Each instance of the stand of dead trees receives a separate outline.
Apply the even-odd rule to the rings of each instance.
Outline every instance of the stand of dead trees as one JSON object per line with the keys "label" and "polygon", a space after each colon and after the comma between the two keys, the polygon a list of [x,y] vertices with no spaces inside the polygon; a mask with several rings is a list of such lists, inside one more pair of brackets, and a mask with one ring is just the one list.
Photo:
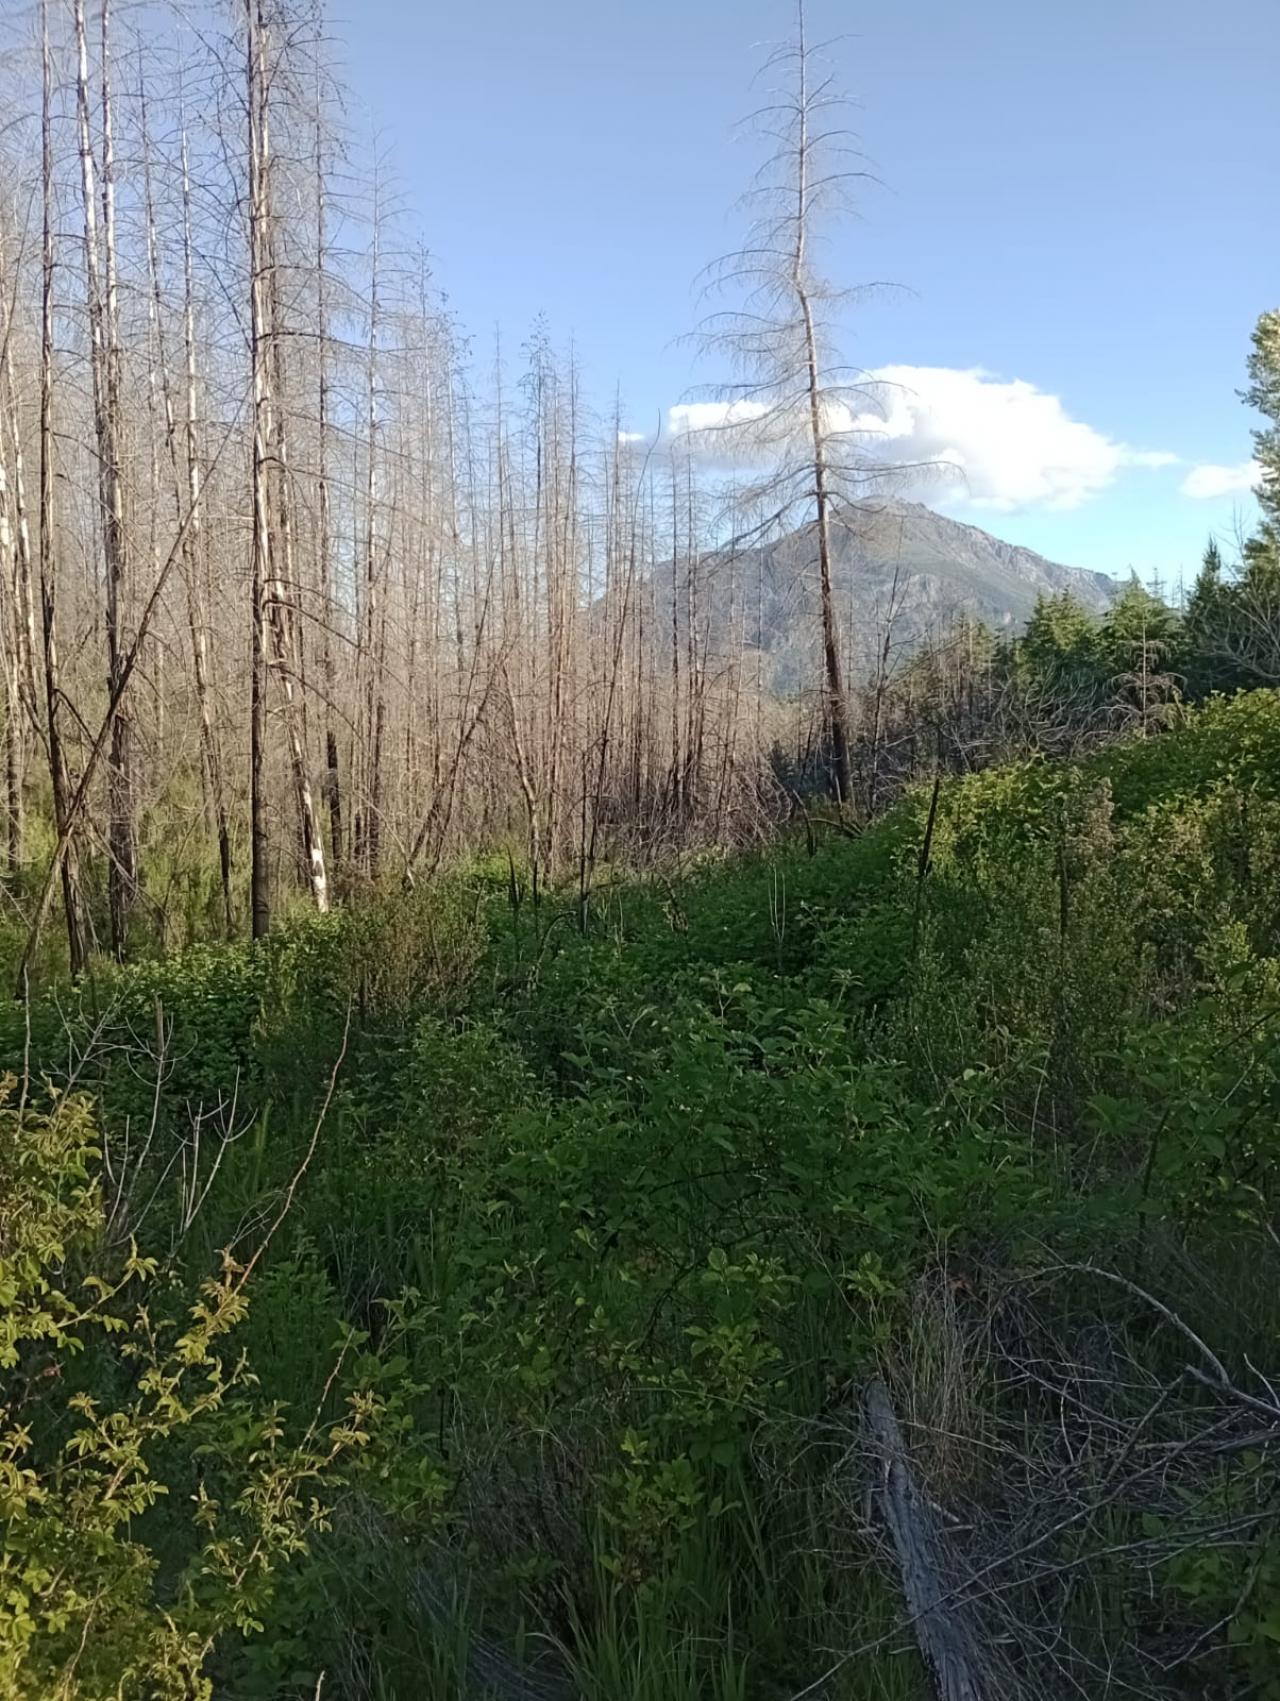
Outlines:
{"label": "stand of dead trees", "polygon": [[[876,814],[910,781],[1028,747],[1069,749],[1123,726],[1155,727],[1176,690],[1164,636],[1137,605],[1109,675],[1027,670],[972,624],[901,638],[901,582],[872,622],[852,620],[832,565],[834,531],[889,488],[850,423],[875,405],[832,355],[832,317],[845,298],[812,271],[813,229],[862,175],[838,125],[839,102],[800,30],[772,63],[784,84],[766,122],[778,150],[753,191],[750,245],[711,274],[747,301],[703,328],[744,375],[722,414],[728,441],[693,432],[640,440],[588,407],[578,369],[540,321],[517,351],[473,349],[436,288],[425,251],[406,240],[386,162],[351,134],[318,0],[219,0],[135,17],[103,0],[44,0],[8,25],[0,180],[0,683],[3,687],[5,916],[22,964],[88,961],[217,934],[264,934],[289,904],[327,905],[373,881],[412,882],[465,855],[496,849],[525,867],[533,890],[576,881],[584,917],[604,868],[696,846],[748,843],[827,796],[857,816]],[[758,542],[793,532],[797,594],[812,642],[799,690],[779,691]],[[47,923],[60,893],[67,950]]]}
{"label": "stand of dead trees", "polygon": [[601,862],[654,845],[756,836],[786,803],[767,761],[779,719],[737,629],[715,629],[699,597],[707,514],[688,448],[636,446],[586,408],[577,371],[540,324],[517,356],[494,361],[472,350],[435,290],[426,257],[402,241],[384,164],[362,168],[330,65],[323,20],[312,0],[250,0],[150,16],[145,32],[103,0],[46,0],[11,27],[0,237],[0,638],[3,649],[7,864],[18,909],[45,878],[62,897],[71,966],[189,930],[265,933],[279,907],[384,878],[411,880],[476,847],[511,846],[541,883],[577,876],[585,895]]}

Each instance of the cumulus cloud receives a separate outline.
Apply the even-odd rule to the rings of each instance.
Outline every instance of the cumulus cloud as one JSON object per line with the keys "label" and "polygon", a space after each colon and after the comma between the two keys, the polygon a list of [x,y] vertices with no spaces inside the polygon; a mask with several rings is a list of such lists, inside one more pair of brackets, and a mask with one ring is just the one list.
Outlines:
{"label": "cumulus cloud", "polygon": [[1031,507],[1074,509],[1112,484],[1125,469],[1167,467],[1178,459],[1168,452],[1136,449],[1071,416],[1060,398],[1024,380],[1003,380],[983,370],[897,365],[880,369],[875,375],[885,416],[881,427],[888,452],[902,462],[933,462],[952,470],[956,491],[975,506],[1001,510]]}
{"label": "cumulus cloud", "polygon": [[670,408],[668,415],[668,427],[672,434],[723,432],[728,429],[748,426],[760,420],[769,411],[763,402],[742,399],[730,401],[709,401],[677,405]]}
{"label": "cumulus cloud", "polygon": [[1235,494],[1247,493],[1255,489],[1260,482],[1262,469],[1255,459],[1236,465],[1201,464],[1192,468],[1181,483],[1182,494],[1197,500],[1209,499]]}
{"label": "cumulus cloud", "polygon": [[[968,501],[973,506],[999,510],[1030,508],[1074,509],[1112,484],[1127,469],[1168,467],[1180,458],[1167,451],[1136,449],[1071,416],[1061,399],[1024,380],[1004,380],[983,370],[899,365],[869,373],[848,402],[832,399],[827,404],[828,429],[855,437],[862,455],[885,465],[934,469],[906,476],[905,482]],[[795,417],[771,415],[761,401],[685,403],[668,411],[668,431],[704,435],[704,453],[715,459],[746,459],[803,432],[804,409],[795,409]]]}
{"label": "cumulus cloud", "polygon": [[[772,405],[751,398],[728,401],[707,401],[674,406],[668,411],[667,430],[672,437],[686,437],[701,459],[726,466],[760,465],[775,457],[804,447],[809,423],[808,406],[801,400],[785,405]],[[861,430],[859,420],[843,401],[830,397],[823,399],[827,430],[841,434]]]}
{"label": "cumulus cloud", "polygon": [[617,436],[618,443],[622,445],[632,445],[645,442],[649,434],[642,432],[623,431],[619,430]]}

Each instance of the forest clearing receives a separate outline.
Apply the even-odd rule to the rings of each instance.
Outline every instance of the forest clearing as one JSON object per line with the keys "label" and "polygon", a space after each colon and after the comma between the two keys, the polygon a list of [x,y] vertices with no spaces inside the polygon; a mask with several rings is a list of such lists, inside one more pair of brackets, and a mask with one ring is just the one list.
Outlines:
{"label": "forest clearing", "polygon": [[[897,367],[851,368],[840,349],[864,297],[824,243],[868,178],[830,62],[798,6],[766,58],[740,246],[706,270],[693,341],[729,380],[639,432],[540,315],[519,344],[472,340],[408,223],[386,149],[359,141],[324,8],[310,0],[178,5],[42,0],[12,21],[0,146],[0,646],[5,774],[0,933],[0,1701],[983,1701],[1280,1697],[1280,320],[1262,301],[1239,349],[1250,469],[1184,467],[1183,493],[1247,492],[1234,537],[1212,536],[1188,585],[1073,567],[1005,535],[1021,510],[946,422],[924,430]],[[1184,458],[1132,436],[1086,478],[1154,477]],[[991,400],[989,375],[920,367],[941,394]],[[996,400],[1057,427],[1056,399],[1011,382]],[[1084,506],[1058,459],[1044,472],[1046,514]],[[982,527],[953,514],[966,483]]]}

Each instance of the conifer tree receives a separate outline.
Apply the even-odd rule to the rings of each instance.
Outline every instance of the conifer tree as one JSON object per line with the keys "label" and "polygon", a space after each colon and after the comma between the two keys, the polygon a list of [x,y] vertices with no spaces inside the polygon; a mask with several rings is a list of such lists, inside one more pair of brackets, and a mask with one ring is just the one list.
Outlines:
{"label": "conifer tree", "polygon": [[1261,314],[1253,333],[1252,348],[1247,367],[1250,383],[1244,394],[1245,401],[1264,415],[1266,424],[1254,431],[1255,455],[1263,471],[1256,495],[1265,517],[1266,528],[1275,538],[1275,528],[1280,525],[1280,307]]}

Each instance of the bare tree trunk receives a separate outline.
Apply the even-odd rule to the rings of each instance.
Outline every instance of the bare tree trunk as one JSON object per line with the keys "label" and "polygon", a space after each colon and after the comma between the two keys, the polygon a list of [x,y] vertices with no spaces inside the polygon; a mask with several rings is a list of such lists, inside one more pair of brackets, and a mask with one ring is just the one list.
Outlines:
{"label": "bare tree trunk", "polygon": [[983,1701],[995,1692],[988,1682],[987,1666],[967,1602],[955,1598],[953,1579],[947,1575],[945,1552],[934,1512],[914,1480],[887,1389],[877,1377],[870,1382],[863,1399],[867,1425],[880,1457],[882,1474],[878,1497],[881,1512],[894,1543],[911,1625],[934,1684],[938,1701]]}
{"label": "bare tree trunk", "polygon": [[365,665],[364,696],[365,783],[362,801],[360,843],[366,870],[371,879],[379,873],[383,784],[382,769],[382,746],[385,717],[384,681],[385,659],[385,625],[377,521],[379,496],[378,477],[378,349],[380,326],[380,248],[381,224],[380,185],[375,181],[367,358],[365,500],[363,553],[364,593],[361,648]]}
{"label": "bare tree trunk", "polygon": [[678,590],[679,532],[679,511],[680,507],[677,466],[673,447],[671,497],[672,507],[671,554],[670,633],[670,738],[671,748],[669,774],[672,813],[678,830],[683,818],[683,787],[679,602]]}
{"label": "bare tree trunk", "polygon": [[184,418],[186,494],[190,514],[189,531],[184,545],[183,562],[203,770],[216,832],[224,922],[228,939],[234,934],[231,844],[220,741],[216,724],[208,654],[208,609],[204,583],[204,547],[198,396],[191,214],[191,189],[188,140],[184,122],[180,141],[183,221],[185,414]]}
{"label": "bare tree trunk", "polygon": [[[123,495],[121,435],[121,354],[119,342],[114,173],[110,81],[109,0],[102,0],[102,239],[105,246],[105,293],[96,217],[96,171],[91,132],[84,0],[73,0],[77,56],[77,100],[86,275],[105,581],[108,698],[116,697],[123,651],[123,604],[129,581]],[[118,960],[127,956],[129,918],[136,899],[136,861],[130,766],[130,726],[123,710],[112,725],[108,786],[109,899],[112,949]]]}
{"label": "bare tree trunk", "polygon": [[[273,373],[272,409],[277,526],[269,556],[268,609],[272,658],[284,701],[283,715],[295,793],[305,874],[316,909],[323,913],[329,906],[323,843],[316,817],[308,767],[298,655],[292,509],[283,346],[280,333],[279,271],[272,228],[268,222],[266,245],[269,280],[270,337]],[[262,128],[264,159],[269,159],[265,118]]]}
{"label": "bare tree trunk", "polygon": [[57,605],[54,557],[53,450],[53,282],[54,278],[52,116],[52,73],[48,29],[48,0],[41,0],[42,110],[42,196],[43,210],[40,387],[40,453],[39,528],[40,589],[48,750],[55,829],[67,841],[60,865],[71,974],[77,978],[88,963],[76,839],[70,828],[70,780],[61,733],[61,693],[57,631]]}
{"label": "bare tree trunk", "polygon": [[569,370],[568,459],[565,488],[561,496],[562,512],[552,514],[552,525],[557,538],[554,591],[549,569],[547,587],[551,605],[551,651],[547,793],[546,874],[549,879],[559,871],[562,822],[561,790],[567,732],[567,702],[573,676],[576,620],[577,494],[578,463],[577,446],[577,374]]}
{"label": "bare tree trunk", "polygon": [[263,131],[265,111],[264,20],[259,0],[245,0],[248,137],[248,202],[250,294],[250,348],[252,375],[252,501],[250,750],[251,928],[254,939],[264,937],[270,929],[270,843],[264,791],[267,644],[265,607],[270,545],[267,481],[267,447],[270,433],[265,286],[265,217]]}
{"label": "bare tree trunk", "polygon": [[826,426],[822,415],[823,395],[812,301],[806,273],[806,250],[809,219],[810,177],[810,139],[808,122],[807,57],[802,3],[799,12],[799,133],[797,155],[795,249],[792,279],[803,322],[805,368],[819,560],[820,604],[828,717],[836,798],[844,805],[852,795],[847,713],[838,628],[832,585],[831,504],[826,453]]}
{"label": "bare tree trunk", "polygon": [[[165,336],[152,181],[147,92],[140,61],[138,96],[144,167],[144,204],[150,300],[149,317],[154,327],[156,350],[148,371],[151,390],[159,388],[166,446],[171,470],[175,520],[182,530],[181,563],[198,719],[202,785],[207,821],[216,833],[225,934],[233,937],[230,841],[208,671],[207,620],[200,557],[203,541],[200,461],[197,444],[198,414],[188,137],[183,117],[180,138],[184,278],[183,321],[185,408],[184,447],[180,449]],[[156,529],[154,513],[152,525],[154,566]],[[153,501],[159,507],[158,482]]]}
{"label": "bare tree trunk", "polygon": [[327,195],[325,185],[322,112],[317,89],[315,121],[315,152],[314,156],[318,346],[317,539],[318,575],[322,609],[322,674],[325,716],[325,778],[330,817],[330,844],[335,880],[341,872],[344,854],[342,788],[336,720],[336,679],[332,626],[338,614],[331,557],[331,523],[328,454],[329,440],[329,369],[326,228]]}
{"label": "bare tree trunk", "polygon": [[0,462],[4,461],[4,435],[8,433],[12,481],[9,493],[12,508],[13,594],[14,637],[21,699],[32,728],[39,732],[42,726],[35,670],[37,644],[32,550],[26,495],[24,455],[14,363],[15,316],[10,309],[10,301],[16,301],[18,285],[16,259],[12,289],[3,271],[3,235],[0,231],[0,293],[4,294],[3,312],[0,318],[0,341],[3,345],[3,359],[0,363]]}
{"label": "bare tree trunk", "polygon": [[0,443],[0,645],[4,684],[6,807],[6,855],[9,872],[16,875],[23,861],[23,718],[21,674],[21,618],[17,597],[16,553],[11,516],[7,473]]}
{"label": "bare tree trunk", "polygon": [[[8,867],[15,875],[23,861],[24,819],[23,781],[24,777],[24,614],[20,588],[21,574],[5,441],[12,396],[12,319],[10,314],[3,231],[0,227],[0,340],[4,353],[0,368],[0,627],[5,701],[6,849]],[[16,417],[11,424],[15,455],[20,457],[20,439]]]}

